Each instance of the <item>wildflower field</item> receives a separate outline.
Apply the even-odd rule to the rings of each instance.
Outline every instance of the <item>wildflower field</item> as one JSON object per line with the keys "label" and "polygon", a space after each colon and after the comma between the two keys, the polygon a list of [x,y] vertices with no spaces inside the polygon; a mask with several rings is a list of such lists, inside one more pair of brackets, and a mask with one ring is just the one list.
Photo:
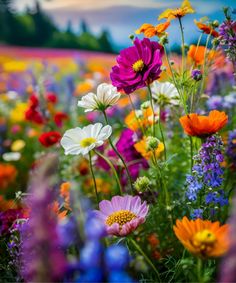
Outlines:
{"label": "wildflower field", "polygon": [[[188,0],[176,1],[176,7],[171,7],[159,15],[156,26],[145,22],[130,37],[130,46],[115,55],[82,51],[8,47],[0,46],[0,282],[202,282],[236,282],[236,116],[236,30],[235,9],[223,8],[225,19],[222,23],[215,19],[204,18],[196,20],[194,16],[195,10]],[[186,45],[184,17],[192,17],[196,26],[195,32],[199,37],[197,44]],[[170,25],[178,25],[181,39],[181,54],[174,54],[171,49],[172,39],[167,32]]]}

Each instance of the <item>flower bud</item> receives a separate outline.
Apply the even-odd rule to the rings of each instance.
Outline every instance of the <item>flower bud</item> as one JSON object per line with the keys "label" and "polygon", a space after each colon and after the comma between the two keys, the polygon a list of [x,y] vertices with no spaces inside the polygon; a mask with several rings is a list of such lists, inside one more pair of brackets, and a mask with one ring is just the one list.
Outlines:
{"label": "flower bud", "polygon": [[162,45],[168,44],[169,40],[168,42],[168,38],[166,34],[164,35],[161,37],[160,36],[160,41],[158,42]]}
{"label": "flower bud", "polygon": [[136,182],[134,184],[134,188],[138,191],[144,191],[149,187],[151,183],[149,179],[150,178],[148,178],[145,176],[137,178]]}
{"label": "flower bud", "polygon": [[141,104],[141,109],[143,109],[144,110],[149,108],[150,106],[150,102],[148,101],[146,101]]}
{"label": "flower bud", "polygon": [[202,74],[200,70],[196,69],[192,70],[192,71],[191,75],[194,80],[196,81],[200,81],[202,78]]}
{"label": "flower bud", "polygon": [[218,20],[214,20],[212,24],[214,28],[215,26],[215,28],[219,27],[219,21]]}
{"label": "flower bud", "polygon": [[148,137],[148,143],[147,143],[149,151],[150,150],[155,150],[158,146],[160,142],[159,139],[158,139],[155,137]]}

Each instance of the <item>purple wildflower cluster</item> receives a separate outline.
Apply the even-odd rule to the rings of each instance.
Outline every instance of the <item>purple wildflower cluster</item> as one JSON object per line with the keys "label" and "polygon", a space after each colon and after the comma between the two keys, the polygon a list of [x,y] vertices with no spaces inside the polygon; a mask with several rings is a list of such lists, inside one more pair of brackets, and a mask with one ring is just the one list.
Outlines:
{"label": "purple wildflower cluster", "polygon": [[[194,157],[195,163],[192,169],[192,174],[187,176],[186,181],[187,185],[187,189],[186,196],[189,201],[193,202],[197,202],[198,198],[200,197],[205,200],[206,208],[212,204],[222,206],[228,204],[228,201],[223,190],[220,189],[223,181],[223,170],[220,164],[224,159],[222,152],[223,147],[223,143],[221,137],[217,135],[212,136],[208,137],[201,147],[198,154]],[[204,212],[202,208],[198,208],[193,212],[192,217],[195,218],[202,217],[203,212]]]}
{"label": "purple wildflower cluster", "polygon": [[236,106],[236,92],[234,91],[233,91],[228,94],[229,95],[224,96],[216,95],[211,96],[207,101],[207,105],[210,110],[214,110],[216,109],[221,110],[225,108],[228,109],[234,109]]}
{"label": "purple wildflower cluster", "polygon": [[228,8],[227,8],[224,10],[226,19],[219,27],[220,41],[220,45],[223,46],[227,56],[233,63],[234,64],[236,64],[236,21],[232,19]]}
{"label": "purple wildflower cluster", "polygon": [[226,154],[229,160],[230,164],[233,168],[236,168],[236,130],[232,130],[234,131],[229,132],[228,144],[226,150]]}

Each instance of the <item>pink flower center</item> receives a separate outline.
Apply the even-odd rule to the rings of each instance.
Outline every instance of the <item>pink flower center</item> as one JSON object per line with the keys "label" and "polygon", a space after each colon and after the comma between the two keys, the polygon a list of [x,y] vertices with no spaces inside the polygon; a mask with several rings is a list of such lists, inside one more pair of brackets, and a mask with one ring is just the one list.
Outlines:
{"label": "pink flower center", "polygon": [[141,72],[143,69],[145,65],[144,64],[143,60],[141,59],[139,59],[139,60],[135,62],[132,66],[133,70],[136,72]]}
{"label": "pink flower center", "polygon": [[128,222],[129,222],[137,217],[135,214],[128,210],[120,210],[113,213],[107,217],[106,222],[107,225],[110,226],[115,223],[117,223],[121,226],[122,226]]}

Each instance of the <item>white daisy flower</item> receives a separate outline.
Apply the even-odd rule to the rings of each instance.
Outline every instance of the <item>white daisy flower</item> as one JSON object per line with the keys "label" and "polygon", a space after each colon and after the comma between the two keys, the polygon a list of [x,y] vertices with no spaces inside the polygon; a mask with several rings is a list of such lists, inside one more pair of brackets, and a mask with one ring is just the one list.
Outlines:
{"label": "white daisy flower", "polygon": [[100,123],[95,123],[97,124],[91,124],[85,127],[81,128],[77,127],[66,131],[62,138],[60,143],[65,150],[65,154],[68,155],[68,154],[75,155],[82,154],[83,156],[85,155],[94,148],[97,147],[101,146],[104,142],[105,140],[109,138],[112,132],[112,128],[110,125],[104,126]]}
{"label": "white daisy flower", "polygon": [[81,107],[85,108],[85,112],[88,112],[96,110],[104,110],[108,108],[109,106],[113,106],[118,100],[120,98],[120,94],[115,87],[110,84],[105,83],[101,83],[97,88],[97,92],[96,94],[91,92],[86,95],[82,97],[81,101],[78,102],[78,106]]}
{"label": "white daisy flower", "polygon": [[179,105],[179,94],[176,88],[172,83],[168,82],[161,83],[156,81],[155,80],[151,86],[151,87],[153,98],[153,99],[157,101],[158,104],[162,106],[170,104],[175,105]]}

